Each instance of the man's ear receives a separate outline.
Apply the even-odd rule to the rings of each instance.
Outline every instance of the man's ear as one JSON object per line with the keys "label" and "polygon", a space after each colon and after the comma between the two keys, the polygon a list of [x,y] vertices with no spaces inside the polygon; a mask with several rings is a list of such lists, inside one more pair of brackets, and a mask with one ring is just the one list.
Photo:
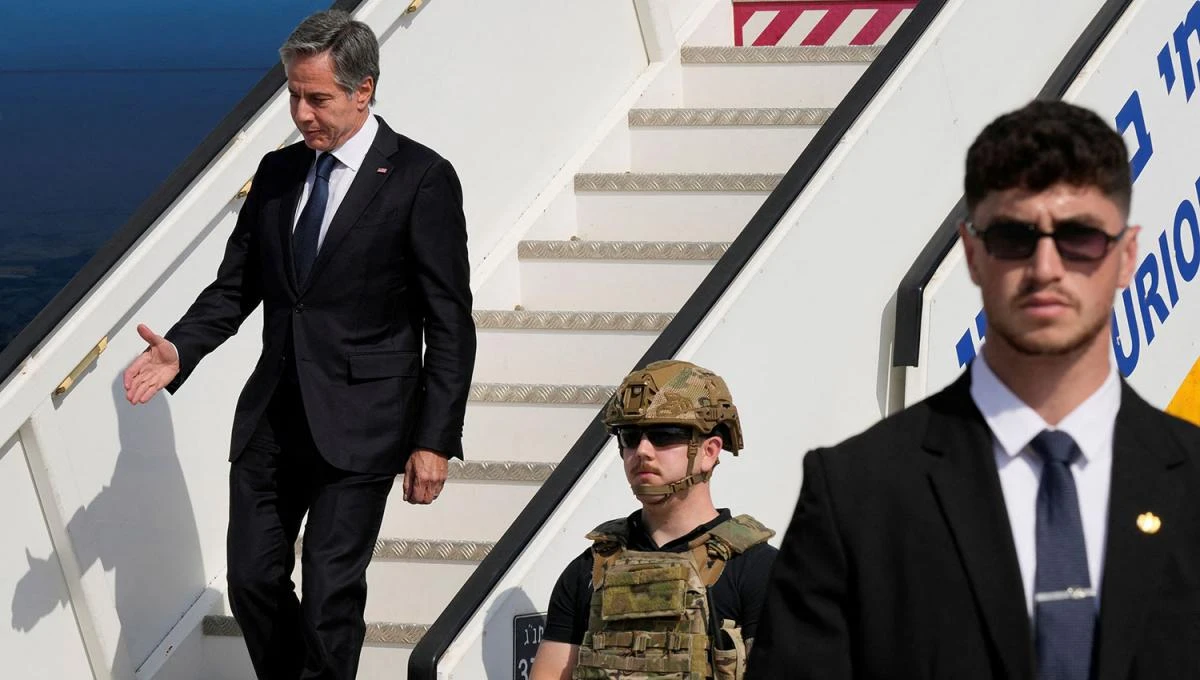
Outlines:
{"label": "man's ear", "polygon": [[977,259],[981,257],[980,250],[982,244],[968,232],[965,222],[960,222],[958,226],[958,232],[960,241],[963,247],[971,280],[977,287],[979,284],[979,276],[977,270]]}
{"label": "man's ear", "polygon": [[374,77],[367,76],[356,89],[353,94],[356,102],[360,108],[364,108],[368,106],[374,93],[375,86]]}
{"label": "man's ear", "polygon": [[699,454],[702,460],[701,470],[705,471],[710,470],[716,466],[719,462],[719,458],[723,445],[723,440],[718,436],[714,435],[706,438],[702,441]]}
{"label": "man's ear", "polygon": [[1130,284],[1133,273],[1137,265],[1137,240],[1141,229],[1141,225],[1132,225],[1127,230],[1118,246],[1120,260],[1118,274],[1118,284],[1120,288],[1127,288]]}

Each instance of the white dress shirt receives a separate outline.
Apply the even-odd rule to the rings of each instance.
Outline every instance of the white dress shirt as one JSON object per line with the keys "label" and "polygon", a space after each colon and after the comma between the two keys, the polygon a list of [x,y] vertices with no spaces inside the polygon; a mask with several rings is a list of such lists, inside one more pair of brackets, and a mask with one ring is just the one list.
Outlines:
{"label": "white dress shirt", "polygon": [[[362,164],[380,126],[374,116],[369,114],[363,126],[352,136],[330,152],[336,160],[329,179],[329,192],[324,215],[321,224],[318,240],[318,250],[323,243],[331,222]],[[315,179],[317,152],[314,151],[312,162],[308,171],[303,189],[293,217],[293,230],[296,225],[311,192]]]}
{"label": "white dress shirt", "polygon": [[993,434],[994,454],[1026,595],[1027,610],[1032,617],[1034,584],[1036,569],[1036,500],[1043,465],[1040,456],[1028,446],[1035,436],[1045,429],[1064,431],[1074,439],[1082,454],[1071,466],[1079,500],[1091,585],[1099,594],[1102,578],[1115,420],[1120,406],[1121,386],[1114,366],[1110,361],[1110,373],[1101,387],[1071,412],[1055,427],[1048,426],[1038,413],[1024,403],[1002,383],[980,355],[971,364],[971,396]]}

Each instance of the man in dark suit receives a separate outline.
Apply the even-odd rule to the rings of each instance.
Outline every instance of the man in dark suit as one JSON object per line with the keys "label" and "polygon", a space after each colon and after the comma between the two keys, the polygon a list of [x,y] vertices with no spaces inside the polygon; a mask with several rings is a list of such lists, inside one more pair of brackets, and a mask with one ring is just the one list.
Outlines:
{"label": "man in dark suit", "polygon": [[1061,102],[1036,102],[992,122],[974,142],[966,158],[966,192],[969,220],[959,227],[971,276],[981,291],[989,326],[981,357],[951,387],[836,446],[807,454],[801,496],[775,565],[748,678],[919,679],[1163,680],[1200,677],[1200,431],[1151,407],[1118,377],[1112,360],[1110,316],[1115,292],[1128,284],[1136,264],[1136,227],[1126,226],[1132,185],[1123,139],[1092,112]]}
{"label": "man in dark suit", "polygon": [[[369,28],[337,10],[315,14],[300,24],[279,52],[287,72],[292,118],[305,140],[263,157],[215,278],[164,338],[139,325],[150,347],[126,370],[125,385],[130,403],[144,403],[162,388],[177,390],[202,358],[231,336],[261,301],[264,311],[262,352],[237,404],[232,433],[228,562],[229,598],[259,678],[351,680],[355,675],[364,634],[365,575],[395,474],[404,471],[404,498],[411,503],[432,503],[446,479],[448,457],[462,457],[461,433],[475,350],[461,187],[450,164],[429,149],[392,131],[369,112],[379,74],[377,40]],[[301,520],[305,516],[302,599],[297,599],[290,577]]]}

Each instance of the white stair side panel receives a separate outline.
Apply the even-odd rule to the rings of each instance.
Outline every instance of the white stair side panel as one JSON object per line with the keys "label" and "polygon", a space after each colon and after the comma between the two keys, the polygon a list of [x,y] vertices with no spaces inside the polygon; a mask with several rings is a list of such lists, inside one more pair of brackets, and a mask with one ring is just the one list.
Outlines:
{"label": "white stair side panel", "polygon": [[25,680],[54,680],[93,677],[76,622],[62,570],[52,545],[21,445],[15,437],[0,446],[0,508],[3,512],[5,549],[0,554],[0,582],[6,585],[1,594],[5,623],[0,628],[0,668],[4,677]]}
{"label": "white stair side panel", "polygon": [[[430,562],[373,560],[367,571],[368,592],[365,616],[366,621],[403,621],[429,624],[434,621],[478,565],[474,562]],[[302,593],[303,574],[298,557],[293,576],[297,594]]]}
{"label": "white stair side panel", "polygon": [[533,382],[610,383],[620,378],[620,372],[640,359],[659,332],[608,331],[480,330],[474,376],[475,381],[500,382]]}
{"label": "white stair side panel", "polygon": [[835,107],[866,69],[867,63],[759,63],[737,64],[683,64],[684,105],[692,107]]}
{"label": "white stair side panel", "polygon": [[[538,483],[457,481],[449,480],[439,498],[430,505],[415,505],[404,502],[402,492],[403,478],[398,476],[388,500],[380,536],[457,540],[498,539],[528,502],[539,487]],[[531,439],[537,434],[527,433]]]}
{"label": "white stair side panel", "polygon": [[683,44],[692,45],[718,45],[733,46],[734,42],[733,21],[733,2],[723,1],[717,3],[708,15],[685,40]]}
{"label": "white stair side panel", "polygon": [[472,309],[512,309],[519,301],[520,286],[519,265],[515,249],[505,253],[496,253],[490,256],[500,260],[496,267],[486,279],[486,285],[479,285],[483,282],[471,282],[479,288],[473,291]]}
{"label": "white stair side panel", "polygon": [[635,127],[630,130],[632,171],[638,172],[784,172],[789,168],[813,137],[819,128],[815,126],[760,126],[680,127]]}
{"label": "white stair side panel", "polygon": [[626,192],[578,192],[577,197],[577,235],[586,240],[652,240],[733,241],[766,198],[767,193],[747,192],[742,193],[706,192],[679,193]]}
{"label": "white stair side panel", "polygon": [[[712,268],[712,261],[683,261],[661,262],[629,261],[571,261],[529,260],[521,264],[522,298],[524,305],[541,309],[583,310],[615,305],[626,311],[655,312],[678,310]],[[611,377],[606,380],[612,382],[616,379]]]}
{"label": "white stair side panel", "polygon": [[599,144],[592,151],[585,163],[581,166],[581,170],[587,172],[615,172],[629,169],[631,160],[630,128],[625,125],[618,124],[613,127]]}
{"label": "white stair side panel", "polygon": [[[559,462],[600,410],[600,405],[564,405],[492,403],[470,402],[467,409],[466,420],[469,424],[464,433],[463,446],[468,460],[494,460],[517,459],[529,462]],[[616,369],[614,374],[619,378],[634,367],[632,362]]]}
{"label": "white stair side panel", "polygon": [[[571,187],[566,187],[550,200],[545,210],[537,219],[523,238],[530,239],[557,240],[564,240],[576,235],[577,212],[578,208],[575,194]],[[475,308],[497,308],[502,305],[486,305],[476,304]]]}

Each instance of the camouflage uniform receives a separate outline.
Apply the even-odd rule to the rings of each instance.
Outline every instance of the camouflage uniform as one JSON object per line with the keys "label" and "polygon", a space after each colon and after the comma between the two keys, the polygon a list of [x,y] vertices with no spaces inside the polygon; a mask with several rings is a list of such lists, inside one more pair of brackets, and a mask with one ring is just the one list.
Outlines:
{"label": "camouflage uniform", "polygon": [[[739,626],[729,619],[721,620],[718,632],[711,610],[707,590],[717,581],[729,559],[768,539],[775,533],[746,514],[722,523],[689,542],[687,551],[676,553],[628,550],[629,526],[625,518],[604,523],[587,536],[593,541],[593,569],[589,629],[580,647],[578,661],[572,677],[582,679],[695,680],[739,680],[743,677],[748,651]],[[719,635],[719,644],[712,645],[712,636]]]}
{"label": "camouflage uniform", "polygon": [[[718,625],[713,616],[708,589],[718,580],[729,559],[769,539],[775,533],[746,514],[719,524],[690,541],[683,553],[629,550],[630,527],[626,518],[603,523],[587,536],[593,543],[592,592],[588,626],[572,677],[582,679],[694,680],[741,680],[748,653],[737,622],[726,619]],[[737,455],[743,442],[738,414],[724,380],[710,371],[684,361],[659,361],[626,376],[606,407],[604,422],[614,433],[621,427],[665,425],[690,427],[694,431],[688,445],[688,466],[685,478],[664,485],[633,485],[634,494],[669,496],[709,480],[712,472],[696,472],[695,465],[701,441],[719,433],[724,448]]]}

